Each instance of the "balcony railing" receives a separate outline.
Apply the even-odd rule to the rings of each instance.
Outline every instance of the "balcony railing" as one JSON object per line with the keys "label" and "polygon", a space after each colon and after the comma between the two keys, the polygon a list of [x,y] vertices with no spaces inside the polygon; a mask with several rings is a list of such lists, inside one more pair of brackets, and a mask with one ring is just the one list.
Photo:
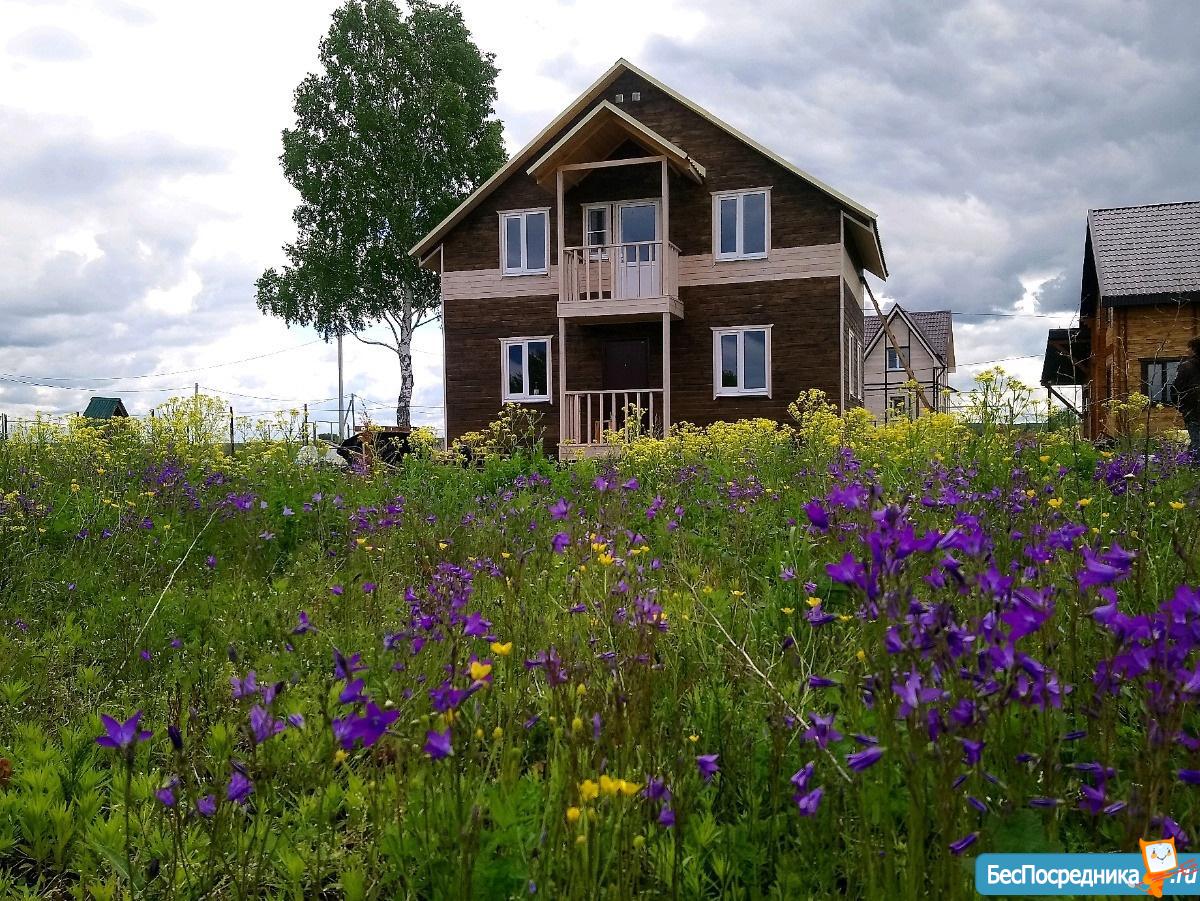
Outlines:
{"label": "balcony railing", "polygon": [[566,391],[565,427],[562,439],[564,444],[588,447],[603,447],[611,443],[608,439],[610,433],[617,433],[628,439],[638,435],[660,435],[662,430],[662,388],[600,391]]}
{"label": "balcony railing", "polygon": [[657,241],[649,241],[598,246],[565,248],[563,292],[559,302],[568,312],[596,312],[600,313],[643,312],[674,312],[671,301],[678,301],[679,250],[674,244]]}

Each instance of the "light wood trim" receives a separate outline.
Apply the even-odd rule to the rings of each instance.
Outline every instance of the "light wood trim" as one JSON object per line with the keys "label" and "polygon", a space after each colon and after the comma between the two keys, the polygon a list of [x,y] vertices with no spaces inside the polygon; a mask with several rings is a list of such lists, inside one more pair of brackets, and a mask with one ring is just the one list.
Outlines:
{"label": "light wood trim", "polygon": [[[680,256],[678,263],[678,283],[679,287],[759,282],[818,277],[839,277],[842,273],[839,243],[773,249],[771,259],[714,262],[710,254]],[[559,285],[559,265],[552,265],[548,275],[502,276],[499,269],[464,270],[445,272],[442,277],[443,300],[511,298],[554,295],[561,296]]]}
{"label": "light wood trim", "polygon": [[623,166],[640,165],[666,161],[667,157],[663,155],[653,155],[640,157],[567,164],[558,167],[561,172],[589,170]]}
{"label": "light wood trim", "polygon": [[[663,390],[662,399],[663,437],[668,437],[671,426],[671,317],[670,313],[664,313],[662,319],[663,342],[662,351],[662,378]],[[651,395],[651,410],[653,410],[653,395]]]}
{"label": "light wood trim", "polygon": [[[482,185],[473,192],[409,251],[410,255],[420,258],[425,256],[434,243],[443,239],[448,231],[481,203],[499,183],[506,179],[557,131],[612,85],[624,71],[632,73],[725,132],[768,158],[814,187],[870,220],[873,228],[877,217],[874,212],[843,194],[757,142],[627,60],[621,58],[611,67]],[[876,272],[881,278],[886,276],[886,272]]]}

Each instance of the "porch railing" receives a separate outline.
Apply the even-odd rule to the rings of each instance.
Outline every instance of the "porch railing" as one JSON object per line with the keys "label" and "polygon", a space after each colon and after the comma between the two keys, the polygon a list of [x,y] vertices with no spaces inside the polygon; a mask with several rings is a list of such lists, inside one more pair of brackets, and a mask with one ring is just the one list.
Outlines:
{"label": "porch railing", "polygon": [[656,241],[564,248],[564,303],[666,297],[678,297],[679,249],[673,244]]}
{"label": "porch railing", "polygon": [[606,433],[618,433],[631,438],[637,435],[659,435],[662,431],[662,388],[600,391],[566,391],[565,426],[562,441],[567,444],[590,446],[607,444]]}

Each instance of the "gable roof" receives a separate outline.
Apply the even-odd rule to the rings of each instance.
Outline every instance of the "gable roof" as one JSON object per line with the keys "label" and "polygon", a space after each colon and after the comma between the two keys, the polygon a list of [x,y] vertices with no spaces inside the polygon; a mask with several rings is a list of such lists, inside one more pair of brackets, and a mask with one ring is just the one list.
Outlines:
{"label": "gable roof", "polygon": [[1200,293],[1200,202],[1183,202],[1143,206],[1088,210],[1088,234],[1100,293],[1104,298],[1195,294]]}
{"label": "gable roof", "polygon": [[947,366],[954,367],[953,350],[953,328],[951,311],[908,311],[896,305],[883,317],[873,315],[864,317],[864,354],[869,353],[879,338],[884,333],[883,326],[884,319],[891,319],[897,316],[902,317],[930,353]]}
{"label": "gable roof", "polygon": [[529,162],[549,138],[592,103],[625,72],[632,73],[730,135],[815,187],[870,224],[875,252],[865,268],[882,278],[886,278],[887,273],[880,246],[875,213],[781,157],[626,60],[620,57],[606,72],[488,179],[474,191],[410,250],[409,254],[423,261],[445,236],[507,178]]}
{"label": "gable roof", "polygon": [[[571,161],[577,153],[590,151],[603,160],[623,143],[631,139],[655,154],[664,156],[675,169],[700,184],[705,176],[705,169],[677,145],[604,99],[526,171],[542,185],[552,184],[557,167]],[[569,185],[587,173],[574,172],[564,181]]]}
{"label": "gable roof", "polygon": [[91,397],[83,414],[85,418],[100,419],[109,419],[115,417],[127,417],[128,413],[121,399],[96,396]]}

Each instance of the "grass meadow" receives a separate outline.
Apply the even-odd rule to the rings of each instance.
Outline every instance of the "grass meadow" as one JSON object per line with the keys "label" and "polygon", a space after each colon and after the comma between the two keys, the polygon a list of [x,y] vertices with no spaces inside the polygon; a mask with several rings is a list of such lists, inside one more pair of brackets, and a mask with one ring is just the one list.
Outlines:
{"label": "grass meadow", "polygon": [[1154,442],[1100,451],[1066,431],[1032,433],[992,415],[977,429],[943,414],[876,428],[859,412],[840,417],[809,397],[786,426],[760,420],[680,431],[667,440],[634,438],[619,459],[561,466],[498,425],[471,467],[427,450],[394,467],[310,465],[294,440],[251,440],[230,457],[199,409],[180,404],[150,423],[45,427],[0,444],[0,897],[59,898],[973,898],[972,858],[985,851],[1136,851],[1138,837],[1174,836],[1184,858],[1200,836],[1200,479],[1181,448]]}

